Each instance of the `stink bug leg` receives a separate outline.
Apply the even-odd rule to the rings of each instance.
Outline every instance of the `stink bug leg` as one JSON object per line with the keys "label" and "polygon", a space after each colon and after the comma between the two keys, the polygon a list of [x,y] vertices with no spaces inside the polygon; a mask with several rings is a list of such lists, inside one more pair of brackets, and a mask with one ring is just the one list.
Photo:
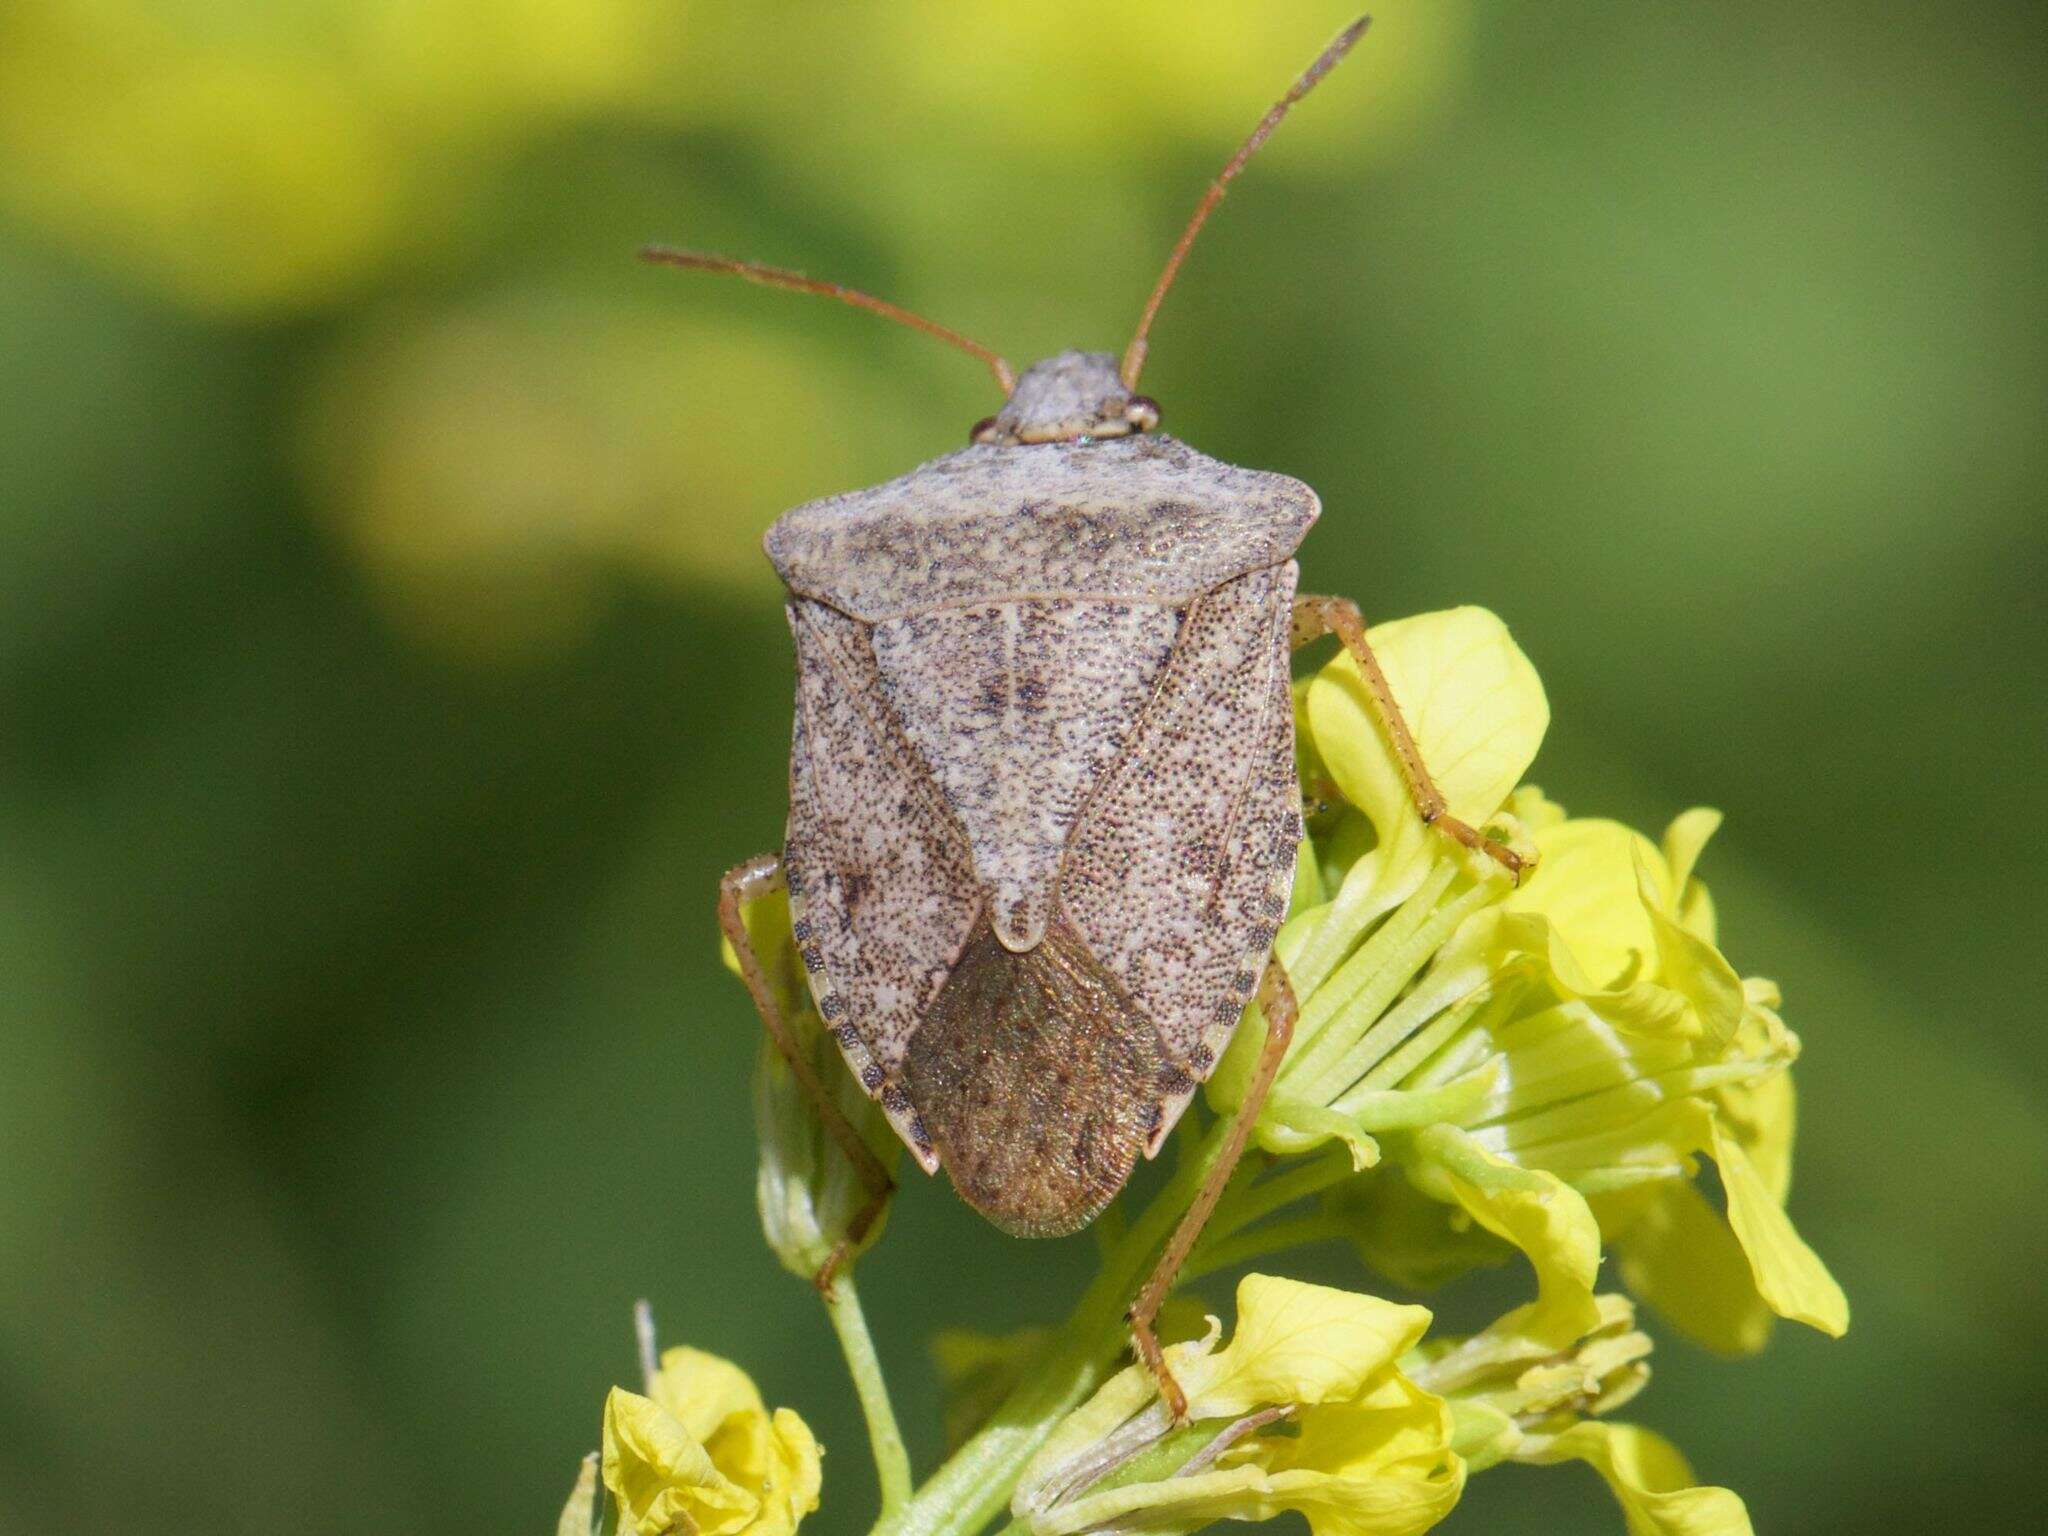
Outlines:
{"label": "stink bug leg", "polygon": [[815,1286],[829,1297],[834,1275],[847,1256],[879,1219],[895,1187],[892,1177],[834,1102],[799,1045],[769,986],[741,914],[742,905],[784,888],[782,863],[775,855],[761,855],[729,870],[721,880],[718,908],[720,926],[739,960],[742,976],[768,1034],[816,1110],[827,1133],[852,1164],[871,1197],[854,1217],[846,1234],[814,1277]]}
{"label": "stink bug leg", "polygon": [[1287,1051],[1298,1016],[1298,1001],[1278,956],[1268,956],[1257,996],[1266,1022],[1266,1038],[1248,1090],[1237,1112],[1223,1151],[1175,1230],[1129,1315],[1136,1351],[1154,1376],[1175,1423],[1186,1420],[1186,1396],[1171,1373],[1152,1327],[1180,1268],[1192,1248],[1244,1153],[1251,1131]]}
{"label": "stink bug leg", "polygon": [[1389,740],[1421,819],[1465,846],[1483,852],[1505,868],[1518,884],[1526,862],[1511,850],[1447,813],[1446,802],[1433,780],[1370,645],[1362,613],[1355,602],[1341,597],[1302,595],[1294,602],[1292,642],[1296,650],[1325,635],[1335,634],[1357,663],[1381,726]]}

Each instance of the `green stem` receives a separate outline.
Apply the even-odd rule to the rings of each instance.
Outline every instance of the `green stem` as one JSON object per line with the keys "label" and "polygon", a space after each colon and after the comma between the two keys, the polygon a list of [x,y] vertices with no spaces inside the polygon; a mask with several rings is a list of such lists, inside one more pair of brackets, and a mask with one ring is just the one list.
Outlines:
{"label": "green stem", "polygon": [[1349,1231],[1341,1221],[1318,1212],[1310,1212],[1225,1238],[1199,1249],[1182,1271],[1181,1280],[1189,1283],[1230,1266],[1294,1248],[1349,1237]]}
{"label": "green stem", "polygon": [[1201,1247],[1210,1246],[1301,1199],[1319,1193],[1351,1176],[1353,1170],[1347,1150],[1335,1148],[1242,1189],[1227,1192],[1209,1221]]}
{"label": "green stem", "polygon": [[893,1515],[885,1513],[871,1536],[971,1536],[1005,1508],[1019,1475],[1062,1417],[1085,1400],[1108,1375],[1125,1348],[1125,1315],[1147,1273],[1223,1150],[1229,1122],[1217,1121],[1185,1156],[1171,1178],[1118,1242],[1050,1348],[979,1431],[961,1447]]}
{"label": "green stem", "polygon": [[909,1459],[849,1266],[835,1277],[825,1307],[837,1335],[866,1421],[879,1483],[881,1518],[885,1520],[907,1503],[913,1491]]}

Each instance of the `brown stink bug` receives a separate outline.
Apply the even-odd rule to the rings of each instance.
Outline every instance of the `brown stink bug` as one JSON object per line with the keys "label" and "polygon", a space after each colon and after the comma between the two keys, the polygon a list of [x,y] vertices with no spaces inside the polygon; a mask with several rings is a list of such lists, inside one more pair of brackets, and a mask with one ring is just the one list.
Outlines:
{"label": "brown stink bug", "polygon": [[1285,908],[1302,827],[1289,688],[1290,649],[1331,632],[1354,654],[1423,819],[1517,872],[1516,856],[1447,814],[1347,599],[1297,596],[1294,553],[1320,510],[1314,491],[1290,477],[1226,465],[1157,432],[1158,405],[1135,392],[1152,320],[1198,230],[1250,155],[1365,30],[1363,20],[1342,33],[1269,112],[1209,188],[1171,254],[1123,358],[1070,350],[1015,375],[992,350],[870,296],[752,263],[657,248],[648,258],[833,296],[936,334],[988,363],[1007,399],[962,448],[886,484],[794,508],[768,530],[765,550],[785,585],[798,665],[788,821],[784,851],[738,866],[722,882],[720,918],[766,1026],[874,1196],[851,1240],[878,1216],[892,1184],[797,1050],[741,923],[741,903],[786,883],[796,941],[820,1013],[856,1075],[927,1173],[946,1167],[960,1195],[1008,1233],[1065,1234],[1089,1222],[1160,1147],[1256,995],[1268,1036],[1223,1158],[1181,1222],[1130,1314],[1136,1344],[1177,1414],[1185,1405],[1152,1336],[1157,1309],[1238,1156],[1291,1036],[1296,1002],[1270,947]]}

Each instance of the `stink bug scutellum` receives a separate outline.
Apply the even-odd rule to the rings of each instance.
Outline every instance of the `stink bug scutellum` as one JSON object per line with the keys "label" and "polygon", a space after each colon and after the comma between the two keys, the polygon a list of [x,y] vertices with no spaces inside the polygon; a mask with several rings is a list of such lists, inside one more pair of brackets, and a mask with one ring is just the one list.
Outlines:
{"label": "stink bug scutellum", "polygon": [[648,259],[836,297],[938,336],[986,362],[1007,398],[963,448],[886,484],[794,508],[767,532],[766,552],[786,586],[798,668],[786,845],[727,874],[719,916],[767,1029],[874,1196],[848,1240],[858,1242],[892,1189],[889,1176],[833,1105],[780,1015],[740,917],[742,903],[786,883],[796,939],[818,1009],[854,1072],[927,1173],[946,1167],[962,1197],[1009,1233],[1052,1236],[1086,1225],[1160,1146],[1256,995],[1267,1040],[1222,1159],[1174,1233],[1130,1313],[1134,1339],[1177,1415],[1184,1406],[1150,1325],[1238,1156],[1291,1037],[1296,1001],[1272,950],[1302,833],[1289,689],[1290,649],[1333,632],[1355,657],[1423,820],[1518,872],[1517,856],[1447,814],[1347,599],[1297,596],[1294,552],[1319,512],[1317,495],[1299,480],[1217,462],[1158,432],[1159,406],[1135,392],[1153,319],[1197,232],[1251,154],[1366,29],[1363,19],[1341,33],[1258,125],[1211,185],[1172,251],[1124,356],[1068,351],[1017,374],[991,349],[871,296],[755,263],[657,248]]}

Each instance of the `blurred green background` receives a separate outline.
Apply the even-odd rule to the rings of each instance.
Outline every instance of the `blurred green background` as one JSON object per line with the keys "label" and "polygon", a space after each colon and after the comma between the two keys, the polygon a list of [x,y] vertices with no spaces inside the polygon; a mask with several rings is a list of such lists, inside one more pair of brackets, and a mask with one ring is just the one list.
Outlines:
{"label": "blurred green background", "polygon": [[[779,839],[790,656],[758,535],[786,504],[888,477],[951,447],[997,402],[972,362],[860,314],[632,262],[646,238],[733,250],[871,288],[1029,358],[1071,343],[1116,348],[1203,180],[1349,10],[1336,3],[688,3],[678,0],[8,0],[0,16],[0,1521],[7,1533],[549,1530],[609,1383],[631,1372],[630,1299],[652,1296],[666,1332],[737,1357],[829,1445],[822,1533],[862,1530],[873,1496],[858,1422],[815,1299],[757,1241],[746,1086],[757,1026],[715,957],[714,879]],[[1736,965],[1779,979],[1807,1048],[1795,1217],[1850,1290],[1857,1321],[1841,1344],[1784,1326],[1762,1359],[1727,1363],[1667,1339],[1641,1410],[1775,1533],[2038,1529],[2048,1218],[2038,801],[2048,783],[2048,455],[2048,47],[2032,4],[1399,2],[1275,142],[1209,228],[1158,328],[1149,379],[1173,431],[1213,454],[1312,481],[1328,509],[1304,553],[1307,581],[1387,616],[1472,600],[1504,614],[1548,681],[1556,720],[1535,777],[1568,806],[1649,826],[1700,800],[1731,817],[1706,862]],[[1056,1316],[1090,1264],[1087,1238],[1020,1248],[919,1180],[862,1275],[922,1465],[937,1453],[937,1391],[921,1341],[939,1321],[997,1327]],[[1480,1478],[1451,1531],[1620,1531],[1590,1473],[1510,1470]]]}

